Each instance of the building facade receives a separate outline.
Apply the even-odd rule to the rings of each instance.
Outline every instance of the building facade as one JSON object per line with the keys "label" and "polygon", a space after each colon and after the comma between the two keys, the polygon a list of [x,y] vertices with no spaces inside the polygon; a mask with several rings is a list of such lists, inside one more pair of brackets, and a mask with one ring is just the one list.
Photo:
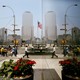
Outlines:
{"label": "building facade", "polygon": [[0,28],[0,41],[5,42],[7,41],[7,29],[5,28]]}
{"label": "building facade", "polygon": [[57,36],[57,31],[56,20],[56,16],[54,12],[52,11],[50,11],[46,13],[45,18],[45,36],[48,41],[50,41],[48,40],[52,41],[56,40]]}
{"label": "building facade", "polygon": [[72,36],[73,44],[80,44],[80,29],[78,27],[74,27],[73,29],[72,27]]}
{"label": "building facade", "polygon": [[28,41],[32,39],[34,34],[33,33],[33,16],[31,12],[27,11],[23,13],[22,22],[22,40]]}
{"label": "building facade", "polygon": [[[13,34],[9,34],[7,37],[7,42],[10,46],[10,44],[14,44],[14,39]],[[21,36],[19,35],[16,35],[15,37],[17,43],[18,41],[18,45],[21,45]]]}

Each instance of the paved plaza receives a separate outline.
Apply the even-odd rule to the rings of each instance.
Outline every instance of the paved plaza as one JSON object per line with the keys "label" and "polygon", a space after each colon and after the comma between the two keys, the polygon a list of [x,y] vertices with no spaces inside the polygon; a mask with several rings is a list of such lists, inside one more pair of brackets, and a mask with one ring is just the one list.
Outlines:
{"label": "paved plaza", "polygon": [[[36,72],[37,75],[41,75],[41,76],[37,76],[41,78],[35,79],[34,80],[45,80],[45,79],[42,79],[42,75],[41,74],[42,74],[42,70],[43,70],[43,72],[45,73],[44,70],[47,70],[48,73],[50,72],[52,74],[53,77],[56,77],[54,79],[50,79],[50,80],[61,80],[61,66],[59,65],[59,61],[62,60],[64,58],[63,55],[61,53],[59,54],[58,52],[57,55],[58,55],[58,58],[54,57],[54,58],[51,58],[51,55],[29,55],[29,59],[31,59],[31,60],[35,60],[36,62],[35,66],[33,66],[33,67],[35,70],[38,70],[38,73]],[[8,57],[2,57],[2,56],[0,56],[0,66],[4,60],[5,60],[13,59],[16,60],[22,57],[23,57],[24,54],[24,50],[22,49],[22,52],[20,51],[21,49],[18,51],[18,54],[17,57],[13,56],[12,57],[10,55]],[[26,56],[24,58],[28,58]],[[49,74],[48,76],[51,75]],[[58,79],[57,76],[59,77]],[[48,70],[50,71],[48,72]],[[33,75],[36,76],[36,75]],[[37,78],[37,77],[34,77]],[[46,79],[49,80],[49,79]],[[55,74],[57,74],[55,75]],[[56,76],[56,75],[58,75]],[[53,71],[52,70],[53,70]],[[46,76],[46,75],[45,75]]]}

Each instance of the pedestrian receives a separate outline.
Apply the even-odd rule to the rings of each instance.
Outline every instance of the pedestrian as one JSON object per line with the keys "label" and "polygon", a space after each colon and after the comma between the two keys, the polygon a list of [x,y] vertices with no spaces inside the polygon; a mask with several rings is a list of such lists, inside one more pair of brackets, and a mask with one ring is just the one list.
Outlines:
{"label": "pedestrian", "polygon": [[0,56],[1,54],[1,46],[0,48]]}
{"label": "pedestrian", "polygon": [[66,47],[64,45],[63,50],[63,54],[65,58],[66,55]]}
{"label": "pedestrian", "polygon": [[16,50],[14,45],[11,52],[12,53],[11,56],[14,56],[12,55],[16,56]]}
{"label": "pedestrian", "polygon": [[1,50],[1,55],[4,56],[5,56],[4,51],[4,47],[2,45]]}
{"label": "pedestrian", "polygon": [[9,44],[8,49],[10,52],[12,48]]}
{"label": "pedestrian", "polygon": [[53,50],[51,59],[52,58],[55,56],[58,58],[58,57],[55,53],[56,49],[54,44],[53,46]]}
{"label": "pedestrian", "polygon": [[15,55],[16,57],[18,53],[17,48],[16,46],[15,48]]}
{"label": "pedestrian", "polygon": [[26,58],[29,58],[28,53],[28,46],[26,46],[25,49],[25,55],[24,53],[23,58],[26,56],[28,57]]}
{"label": "pedestrian", "polygon": [[7,56],[8,50],[5,46],[4,51],[4,56],[8,57]]}
{"label": "pedestrian", "polygon": [[65,48],[65,52],[64,57],[67,55],[69,55],[69,49],[67,45]]}

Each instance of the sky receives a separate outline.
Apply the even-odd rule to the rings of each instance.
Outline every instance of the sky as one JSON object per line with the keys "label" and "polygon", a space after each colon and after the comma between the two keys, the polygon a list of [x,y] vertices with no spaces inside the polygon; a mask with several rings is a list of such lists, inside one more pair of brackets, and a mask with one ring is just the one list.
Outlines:
{"label": "sky", "polygon": [[[72,28],[73,27],[80,27],[80,0],[0,0],[0,28],[4,27],[8,29],[9,29],[8,33],[14,33],[12,32],[13,28],[13,14],[12,10],[13,10],[16,17],[15,21],[16,23],[16,29],[20,29],[20,31],[16,31],[16,34],[21,34],[22,21],[22,17],[24,12],[29,11],[33,14],[33,25],[35,30],[34,35],[37,35],[37,22],[40,21],[42,23],[43,27],[44,30],[45,28],[45,14],[49,11],[54,11],[56,15],[56,22],[57,30],[57,34],[62,34],[65,32],[60,30],[62,28],[64,28],[64,17],[65,13],[67,15],[66,22],[68,24],[67,27],[68,30]],[[78,6],[73,6],[74,4],[78,4]],[[1,6],[5,5],[8,7],[3,7]],[[43,7],[42,5],[43,2]]]}

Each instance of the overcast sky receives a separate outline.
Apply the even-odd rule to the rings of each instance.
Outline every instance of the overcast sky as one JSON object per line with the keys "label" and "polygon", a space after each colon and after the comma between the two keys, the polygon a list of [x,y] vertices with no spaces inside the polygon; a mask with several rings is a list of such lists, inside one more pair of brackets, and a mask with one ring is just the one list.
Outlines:
{"label": "overcast sky", "polygon": [[[0,27],[5,27],[11,30],[13,30],[13,24],[12,26],[13,22],[13,13],[8,7],[4,8],[1,6],[4,5],[8,6],[12,8],[16,17],[16,26],[17,24],[16,28],[20,28],[21,30],[22,24],[22,16],[25,11],[30,11],[33,15],[33,25],[35,29],[36,32],[36,29],[37,25],[37,21],[40,21],[42,24],[42,9],[43,11],[43,19],[44,20],[44,18],[45,14],[49,11],[54,11],[56,15],[56,19],[57,33],[59,34],[63,34],[64,32],[59,30],[62,28],[64,28],[64,25],[61,24],[64,24],[64,18],[65,12],[67,15],[67,19],[66,17],[67,22],[68,26],[67,24],[67,29],[69,29],[75,26],[78,27],[80,27],[80,0],[5,0],[0,0]],[[43,21],[43,28],[45,26],[44,21]],[[21,31],[15,33],[20,34],[21,34]],[[78,4],[78,6],[73,6],[74,4]],[[42,1],[43,1],[43,9],[42,8]],[[35,31],[35,35],[36,33]],[[67,14],[66,12],[67,11]]]}

